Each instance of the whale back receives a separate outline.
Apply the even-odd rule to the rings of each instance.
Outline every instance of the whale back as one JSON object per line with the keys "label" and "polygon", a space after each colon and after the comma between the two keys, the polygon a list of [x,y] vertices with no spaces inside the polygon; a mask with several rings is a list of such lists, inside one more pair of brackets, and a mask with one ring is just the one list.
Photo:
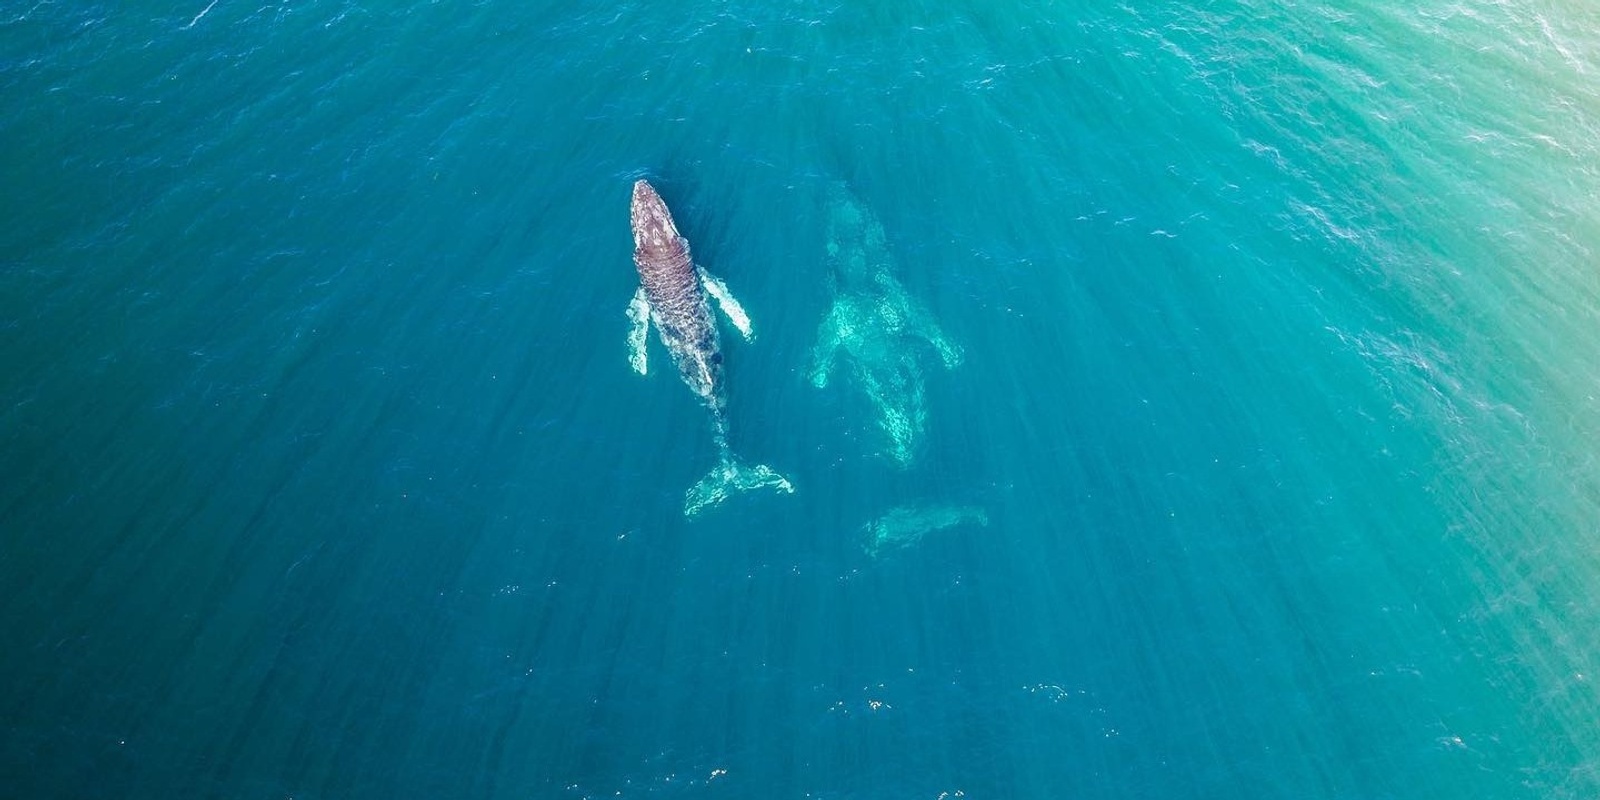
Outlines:
{"label": "whale back", "polygon": [[651,303],[658,311],[677,309],[681,312],[692,312],[694,306],[704,303],[687,241],[680,235],[665,203],[646,180],[635,182],[631,207],[632,228],[635,244],[634,262]]}
{"label": "whale back", "polygon": [[631,208],[631,219],[635,246],[634,261],[651,308],[651,315],[684,381],[716,412],[722,408],[720,341],[686,239],[679,234],[669,210],[654,188],[644,179],[634,184]]}

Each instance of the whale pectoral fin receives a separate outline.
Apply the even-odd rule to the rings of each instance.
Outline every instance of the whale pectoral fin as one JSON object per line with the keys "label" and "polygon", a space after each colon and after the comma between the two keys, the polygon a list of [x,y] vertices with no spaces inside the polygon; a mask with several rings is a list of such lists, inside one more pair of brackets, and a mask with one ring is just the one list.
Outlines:
{"label": "whale pectoral fin", "polygon": [[953,369],[961,365],[963,361],[963,353],[961,347],[948,340],[939,329],[935,328],[931,330],[925,330],[921,333],[925,339],[937,352],[945,368]]}
{"label": "whale pectoral fin", "polygon": [[627,340],[629,351],[629,362],[632,368],[641,375],[647,374],[647,349],[646,342],[650,320],[650,307],[642,285],[636,292],[626,311],[630,322]]}
{"label": "whale pectoral fin", "polygon": [[722,281],[708,273],[705,269],[697,266],[696,270],[704,289],[716,302],[719,308],[739,331],[746,341],[753,341],[754,333],[747,314]]}
{"label": "whale pectoral fin", "polygon": [[813,348],[811,356],[811,366],[808,373],[809,381],[817,388],[827,388],[836,358],[836,352],[842,344],[842,333],[840,327],[840,316],[839,305],[834,305],[819,327],[817,344]]}
{"label": "whale pectoral fin", "polygon": [[831,355],[824,361],[820,361],[814,364],[809,376],[810,380],[814,387],[821,389],[826,388],[830,381],[832,366],[832,360]]}
{"label": "whale pectoral fin", "polygon": [[952,369],[962,364],[963,356],[961,347],[950,341],[927,308],[913,299],[908,298],[905,311],[915,334],[929,343],[938,353],[946,369]]}

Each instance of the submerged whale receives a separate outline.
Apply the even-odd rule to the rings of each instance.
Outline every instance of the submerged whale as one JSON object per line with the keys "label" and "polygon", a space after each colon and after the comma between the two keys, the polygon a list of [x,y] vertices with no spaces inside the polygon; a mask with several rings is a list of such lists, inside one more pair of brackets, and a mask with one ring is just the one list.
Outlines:
{"label": "submerged whale", "polygon": [[692,517],[708,506],[716,505],[736,491],[768,487],[787,493],[794,491],[789,481],[765,465],[746,465],[735,460],[729,444],[722,356],[718,329],[710,309],[712,299],[748,342],[753,335],[748,316],[723,283],[693,263],[687,240],[680,235],[664,201],[646,179],[633,184],[631,207],[631,226],[635,244],[634,261],[641,282],[628,308],[630,365],[643,376],[648,371],[646,339],[652,323],[682,379],[711,413],[720,464],[686,493],[684,514]]}
{"label": "submerged whale", "polygon": [[864,391],[878,413],[878,423],[885,436],[888,456],[898,468],[907,469],[913,464],[927,425],[924,361],[934,354],[945,369],[955,369],[963,360],[962,350],[946,336],[927,307],[899,282],[882,223],[841,183],[830,187],[827,218],[827,244],[828,282],[834,293],[833,304],[818,329],[818,340],[812,352],[811,383],[818,388],[826,388],[840,369]]}
{"label": "submerged whale", "polygon": [[963,526],[987,527],[990,520],[985,509],[976,506],[932,505],[928,506],[898,506],[864,527],[866,537],[864,548],[868,555],[877,558],[894,551],[915,545],[927,534]]}

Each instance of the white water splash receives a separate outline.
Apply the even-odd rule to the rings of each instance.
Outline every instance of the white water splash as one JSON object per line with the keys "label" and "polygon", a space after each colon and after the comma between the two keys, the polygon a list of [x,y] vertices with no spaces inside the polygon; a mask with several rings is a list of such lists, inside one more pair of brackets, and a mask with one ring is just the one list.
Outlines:
{"label": "white water splash", "polygon": [[219,0],[212,0],[212,2],[196,15],[187,25],[183,26],[180,30],[187,30],[191,29],[216,6]]}

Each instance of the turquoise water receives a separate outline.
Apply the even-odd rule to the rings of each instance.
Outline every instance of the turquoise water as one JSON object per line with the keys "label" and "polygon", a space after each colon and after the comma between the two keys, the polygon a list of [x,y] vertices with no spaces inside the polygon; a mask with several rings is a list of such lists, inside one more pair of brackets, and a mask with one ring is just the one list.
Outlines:
{"label": "turquoise water", "polygon": [[[199,2],[142,7],[29,1],[0,7],[0,364],[0,784],[14,797],[1588,798],[1600,789],[1600,14],[1587,4],[1515,0],[1412,4],[691,3],[687,4]],[[795,493],[751,492],[687,520],[683,493],[717,462],[709,416],[671,371],[628,368],[629,186],[641,176],[658,186],[700,261],[737,295],[758,333],[751,344],[724,329],[732,449],[789,477]],[[818,389],[815,363],[835,308],[858,309],[840,368]],[[925,415],[902,440],[885,412]],[[841,233],[837,219],[875,221],[883,234]]]}

